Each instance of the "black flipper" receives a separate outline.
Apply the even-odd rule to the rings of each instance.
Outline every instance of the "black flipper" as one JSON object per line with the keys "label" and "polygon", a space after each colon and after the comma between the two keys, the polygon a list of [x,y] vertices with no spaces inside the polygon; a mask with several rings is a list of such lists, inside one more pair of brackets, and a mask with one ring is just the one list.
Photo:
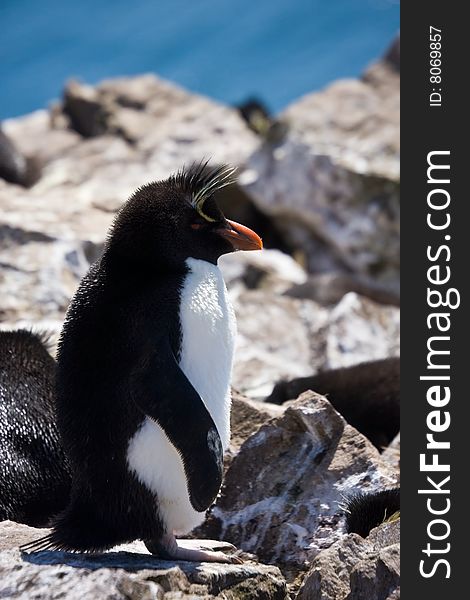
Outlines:
{"label": "black flipper", "polygon": [[132,375],[131,392],[135,403],[146,415],[156,421],[162,428],[181,456],[187,480],[190,502],[195,510],[201,512],[207,509],[215,499],[222,483],[223,463],[223,449],[217,428],[203,401],[179,366],[174,355],[168,338],[160,340],[142,355]]}

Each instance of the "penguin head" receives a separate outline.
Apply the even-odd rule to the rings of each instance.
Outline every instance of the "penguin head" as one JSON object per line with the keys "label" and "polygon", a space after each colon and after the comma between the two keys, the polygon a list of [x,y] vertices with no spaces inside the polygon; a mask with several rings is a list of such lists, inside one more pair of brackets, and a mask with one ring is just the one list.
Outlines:
{"label": "penguin head", "polygon": [[207,163],[201,163],[180,171],[166,180],[147,184],[137,190],[120,210],[110,231],[107,243],[108,250],[115,255],[168,267],[183,265],[187,258],[201,259],[216,264],[221,255],[239,250],[258,250],[263,248],[261,238],[251,229],[226,218],[217,205],[214,196],[217,191],[233,182],[234,170],[225,165],[214,168],[208,168]]}

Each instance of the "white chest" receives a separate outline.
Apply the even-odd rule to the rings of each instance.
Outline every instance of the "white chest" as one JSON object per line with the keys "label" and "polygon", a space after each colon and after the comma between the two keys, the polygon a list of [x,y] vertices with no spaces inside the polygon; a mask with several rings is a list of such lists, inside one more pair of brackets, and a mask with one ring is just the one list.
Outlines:
{"label": "white chest", "polygon": [[201,260],[188,259],[187,264],[191,271],[185,281],[181,296],[180,315],[182,334],[180,361],[180,367],[202,398],[217,427],[224,450],[228,447],[230,435],[230,385],[236,329],[236,324],[233,311],[221,273],[217,266]]}
{"label": "white chest", "polygon": [[[185,280],[181,291],[180,316],[182,337],[179,361],[180,367],[203,400],[215,423],[225,450],[230,442],[230,384],[236,329],[235,317],[222,276],[217,266],[200,260],[188,259],[187,264],[190,271]],[[190,503],[183,466],[180,456],[159,425],[147,418],[130,441],[127,456],[129,466],[146,486],[156,493],[158,500],[158,511],[169,532],[186,533],[202,522],[205,514],[194,511]]]}

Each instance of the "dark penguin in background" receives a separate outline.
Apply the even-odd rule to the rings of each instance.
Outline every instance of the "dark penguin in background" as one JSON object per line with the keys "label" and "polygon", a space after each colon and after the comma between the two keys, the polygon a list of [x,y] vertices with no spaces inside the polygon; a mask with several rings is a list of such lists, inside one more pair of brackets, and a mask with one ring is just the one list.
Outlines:
{"label": "dark penguin in background", "polygon": [[348,533],[356,533],[364,538],[368,536],[371,530],[383,523],[399,517],[400,511],[400,488],[392,488],[370,493],[365,493],[359,492],[348,498],[345,503],[346,523],[346,529]]}
{"label": "dark penguin in background", "polygon": [[221,486],[223,451],[228,446],[230,433],[230,382],[236,326],[234,316],[217,262],[220,256],[233,251],[262,249],[261,239],[250,229],[226,219],[215,203],[214,193],[232,181],[232,170],[225,166],[213,169],[202,164],[180,172],[165,181],[148,184],[137,190],[117,215],[108,237],[103,254],[83,279],[69,307],[59,343],[57,385],[57,407],[59,428],[72,466],[73,480],[70,505],[58,516],[51,535],[22,549],[57,549],[73,551],[101,551],[121,543],[142,538],[150,551],[168,559],[232,561],[226,554],[204,550],[205,543],[177,541],[174,536],[187,533],[203,521],[206,509],[212,504]]}
{"label": "dark penguin in background", "polygon": [[264,103],[256,98],[251,98],[236,106],[240,115],[245,121],[250,129],[269,143],[274,144],[280,143],[285,137],[289,128],[286,123],[282,121],[272,117]]}
{"label": "dark penguin in background", "polygon": [[399,431],[400,427],[400,360],[397,356],[384,359],[365,362],[348,367],[323,371],[314,376],[278,382],[266,401],[278,404],[297,397],[305,391],[312,390],[326,396],[333,406],[346,420],[350,424],[363,434],[380,450],[387,446]]}
{"label": "dark penguin in background", "polygon": [[52,516],[64,509],[68,502],[70,489],[70,474],[65,454],[60,442],[54,411],[54,390],[55,362],[48,352],[45,339],[26,330],[0,331],[0,520],[8,519],[38,527],[48,526]]}

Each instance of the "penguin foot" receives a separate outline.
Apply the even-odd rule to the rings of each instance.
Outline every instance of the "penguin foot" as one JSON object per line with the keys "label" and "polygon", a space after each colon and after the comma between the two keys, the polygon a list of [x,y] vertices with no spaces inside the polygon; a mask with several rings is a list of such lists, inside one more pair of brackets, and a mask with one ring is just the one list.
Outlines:
{"label": "penguin foot", "polygon": [[232,554],[225,554],[222,550],[228,550],[233,551],[237,548],[228,542],[220,542],[213,540],[177,539],[171,534],[166,534],[157,541],[151,540],[145,541],[145,545],[150,552],[166,560],[179,560],[199,562],[216,562],[236,564],[240,564],[243,562],[241,558]]}

